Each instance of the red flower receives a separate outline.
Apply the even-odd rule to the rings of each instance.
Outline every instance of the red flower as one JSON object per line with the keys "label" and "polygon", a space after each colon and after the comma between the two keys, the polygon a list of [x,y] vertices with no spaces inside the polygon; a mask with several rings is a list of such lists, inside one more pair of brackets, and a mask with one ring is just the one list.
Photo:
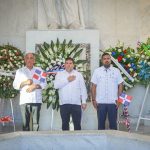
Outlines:
{"label": "red flower", "polygon": [[18,56],[21,54],[18,52],[16,52],[15,55]]}
{"label": "red flower", "polygon": [[118,58],[118,62],[122,61],[123,56],[122,58],[122,56],[118,56],[117,60]]}
{"label": "red flower", "polygon": [[124,51],[123,49],[124,54],[128,53],[127,52],[126,48]]}

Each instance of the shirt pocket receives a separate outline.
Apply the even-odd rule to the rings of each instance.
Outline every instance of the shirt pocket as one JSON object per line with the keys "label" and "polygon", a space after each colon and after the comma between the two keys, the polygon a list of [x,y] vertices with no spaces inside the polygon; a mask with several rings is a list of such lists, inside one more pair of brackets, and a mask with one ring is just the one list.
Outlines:
{"label": "shirt pocket", "polygon": [[97,77],[98,84],[100,82],[104,82],[106,78],[107,77],[103,74],[102,74]]}

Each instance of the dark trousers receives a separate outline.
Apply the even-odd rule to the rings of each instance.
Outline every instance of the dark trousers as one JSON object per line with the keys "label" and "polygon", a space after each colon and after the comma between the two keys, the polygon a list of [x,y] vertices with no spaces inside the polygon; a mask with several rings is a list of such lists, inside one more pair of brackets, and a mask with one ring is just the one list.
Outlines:
{"label": "dark trousers", "polygon": [[23,122],[23,131],[38,131],[39,127],[40,109],[41,111],[41,103],[29,103],[21,105],[21,111]]}
{"label": "dark trousers", "polygon": [[70,115],[71,117],[72,115],[72,118],[74,126],[74,130],[81,130],[81,107],[80,105],[68,104],[63,104],[65,105],[60,105],[60,113],[62,121],[62,130],[69,130]]}
{"label": "dark trousers", "polygon": [[117,109],[115,104],[98,104],[97,114],[98,118],[98,129],[100,130],[104,130],[105,128],[105,123],[107,115],[108,113],[109,127],[111,129],[117,130]]}

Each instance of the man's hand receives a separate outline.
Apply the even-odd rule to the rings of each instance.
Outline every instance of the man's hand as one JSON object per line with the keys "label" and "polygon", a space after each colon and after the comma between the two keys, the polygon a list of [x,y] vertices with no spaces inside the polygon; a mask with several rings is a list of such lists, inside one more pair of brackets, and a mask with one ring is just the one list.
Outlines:
{"label": "man's hand", "polygon": [[92,103],[95,109],[97,110],[97,104],[96,100],[92,100]]}
{"label": "man's hand", "polygon": [[34,82],[33,81],[32,79],[28,79],[26,82],[26,85],[30,85]]}
{"label": "man's hand", "polygon": [[75,80],[76,78],[76,76],[75,75],[71,75],[67,78],[69,82],[71,82]]}
{"label": "man's hand", "polygon": [[84,111],[86,109],[87,105],[88,104],[81,104],[81,107]]}
{"label": "man's hand", "polygon": [[29,86],[26,90],[26,92],[30,93],[30,92],[34,91],[37,87],[36,84],[33,84]]}
{"label": "man's hand", "polygon": [[32,85],[33,84],[33,80],[32,79],[28,79],[28,80],[22,82],[20,86],[20,88],[22,88],[27,85]]}

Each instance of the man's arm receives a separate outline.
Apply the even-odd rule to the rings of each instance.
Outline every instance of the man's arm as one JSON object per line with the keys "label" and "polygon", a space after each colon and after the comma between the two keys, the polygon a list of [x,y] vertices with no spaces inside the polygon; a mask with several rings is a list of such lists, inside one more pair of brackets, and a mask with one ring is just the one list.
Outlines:
{"label": "man's arm", "polygon": [[96,89],[97,85],[93,83],[92,84],[91,92],[92,94],[92,103],[95,109],[97,109],[96,95]]}
{"label": "man's arm", "polygon": [[71,74],[68,78],[67,75],[65,79],[65,76],[62,75],[64,74],[58,73],[55,78],[54,84],[54,88],[57,89],[63,88],[65,86],[69,83],[75,80],[76,78],[76,76],[72,75]]}
{"label": "man's arm", "polygon": [[123,91],[123,82],[119,84],[118,87],[118,98],[120,96]]}
{"label": "man's arm", "polygon": [[32,79],[28,79],[28,80],[21,82],[20,87],[21,88],[22,88],[27,85],[31,85],[33,83]]}
{"label": "man's arm", "polygon": [[40,85],[38,84],[32,84],[27,88],[26,92],[30,93],[31,92],[35,90],[36,89],[42,89]]}
{"label": "man's arm", "polygon": [[85,110],[87,106],[86,102],[87,98],[87,91],[84,79],[81,73],[80,79],[80,83],[81,97],[82,102],[81,107],[84,111]]}

